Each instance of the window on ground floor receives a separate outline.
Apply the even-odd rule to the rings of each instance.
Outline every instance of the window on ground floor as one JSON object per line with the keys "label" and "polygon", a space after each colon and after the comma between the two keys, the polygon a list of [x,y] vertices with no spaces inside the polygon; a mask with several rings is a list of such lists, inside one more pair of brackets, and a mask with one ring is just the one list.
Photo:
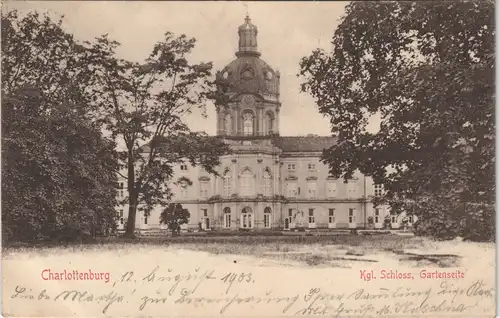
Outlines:
{"label": "window on ground floor", "polygon": [[349,223],[355,223],[355,210],[354,208],[350,208],[349,211],[348,218],[349,216]]}
{"label": "window on ground floor", "polygon": [[231,211],[229,207],[225,207],[227,208],[224,208],[224,227],[226,228],[230,228],[231,226]]}
{"label": "window on ground floor", "polygon": [[309,209],[309,216],[308,218],[309,224],[315,224],[314,209]]}
{"label": "window on ground floor", "polygon": [[381,223],[380,222],[380,208],[375,208],[375,215],[374,220],[375,224]]}
{"label": "window on ground floor", "polygon": [[121,209],[119,210],[120,224],[122,224],[123,226],[124,222],[123,213],[123,209]]}
{"label": "window on ground floor", "polygon": [[331,208],[329,210],[329,219],[328,219],[330,224],[334,224],[335,222],[335,209]]}
{"label": "window on ground floor", "polygon": [[253,227],[253,214],[251,210],[247,208],[245,208],[242,210],[241,219],[241,227],[244,228],[248,228],[248,229]]}
{"label": "window on ground floor", "polygon": [[270,228],[271,226],[271,209],[268,207],[267,206],[264,210],[264,227],[266,228]]}
{"label": "window on ground floor", "polygon": [[391,216],[391,221],[392,223],[396,223],[397,219],[396,216],[392,215],[394,216]]}
{"label": "window on ground floor", "polygon": [[146,211],[144,211],[144,224],[147,225],[148,223],[148,216]]}

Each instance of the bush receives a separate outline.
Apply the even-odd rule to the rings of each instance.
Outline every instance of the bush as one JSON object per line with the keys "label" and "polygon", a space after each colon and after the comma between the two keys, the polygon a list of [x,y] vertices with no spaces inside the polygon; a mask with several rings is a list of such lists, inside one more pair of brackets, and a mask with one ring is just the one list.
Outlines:
{"label": "bush", "polygon": [[171,230],[173,235],[180,235],[181,225],[183,224],[187,224],[190,218],[190,214],[188,210],[183,208],[181,204],[170,203],[162,212],[160,216],[160,224],[166,224],[169,230]]}
{"label": "bush", "polygon": [[460,224],[461,231],[461,235],[465,240],[474,241],[495,241],[495,209],[493,205],[483,205],[475,204],[477,205],[468,204],[466,211],[466,216]]}
{"label": "bush", "polygon": [[464,237],[464,240],[475,241],[495,241],[495,218],[494,220],[495,211],[493,205],[479,204],[467,203],[469,204],[457,204],[454,209],[446,211],[427,213],[423,216],[419,216],[419,220],[415,224],[415,235],[424,236],[431,236],[441,240],[448,240],[453,239],[458,236]]}

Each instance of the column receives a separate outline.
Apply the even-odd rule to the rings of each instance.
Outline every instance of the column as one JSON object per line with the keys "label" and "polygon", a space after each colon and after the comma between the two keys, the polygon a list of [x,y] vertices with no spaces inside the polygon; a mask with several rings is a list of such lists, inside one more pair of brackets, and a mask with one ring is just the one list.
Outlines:
{"label": "column", "polygon": [[263,128],[266,126],[263,123],[264,113],[264,109],[262,105],[259,105],[259,126],[262,127],[261,130],[261,134],[263,135],[267,135],[267,131],[266,133]]}
{"label": "column", "polygon": [[280,188],[279,189],[280,181],[280,177],[279,179],[280,173],[280,167],[279,158],[276,158],[274,162],[273,169],[273,195],[281,195]]}
{"label": "column", "polygon": [[238,174],[237,159],[235,158],[232,159],[233,181],[233,193],[239,193],[239,189],[238,184],[239,184],[238,179]]}
{"label": "column", "polygon": [[238,229],[240,225],[240,213],[238,210],[238,206],[236,202],[232,204],[231,211],[231,229]]}
{"label": "column", "polygon": [[[257,163],[255,177],[255,193],[258,194],[263,194],[263,190],[262,181],[263,180],[262,175],[263,177],[262,170],[262,165],[259,163]],[[259,158],[259,155],[256,157]]]}
{"label": "column", "polygon": [[276,114],[274,122],[275,127],[273,128],[273,132],[279,134],[279,120],[280,116],[279,115],[280,110],[277,106],[276,110]]}
{"label": "column", "polygon": [[212,183],[213,181],[212,188],[213,192],[212,195],[217,195],[219,194],[218,187],[219,178],[216,176],[214,176],[212,180],[213,180]]}
{"label": "column", "polygon": [[243,130],[242,127],[242,122],[241,118],[240,109],[238,106],[236,109],[235,121],[236,123],[236,129],[237,135],[241,135]]}
{"label": "column", "polygon": [[211,226],[218,230],[220,227],[219,216],[221,212],[219,207],[219,203],[215,203],[210,205],[211,212],[210,216],[211,215],[213,219],[211,221]]}

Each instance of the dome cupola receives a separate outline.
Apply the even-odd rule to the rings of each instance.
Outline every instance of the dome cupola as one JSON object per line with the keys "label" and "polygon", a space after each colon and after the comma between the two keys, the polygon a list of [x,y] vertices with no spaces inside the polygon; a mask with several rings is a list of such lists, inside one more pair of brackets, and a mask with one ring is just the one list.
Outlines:
{"label": "dome cupola", "polygon": [[247,13],[245,20],[245,23],[238,28],[239,40],[239,49],[236,53],[237,57],[245,55],[258,56],[262,55],[258,52],[257,39],[258,30],[255,25],[251,23],[251,20]]}
{"label": "dome cupola", "polygon": [[258,50],[257,41],[257,27],[251,23],[250,17],[247,15],[244,23],[238,29],[239,39],[238,50],[235,54],[236,58],[228,64],[218,73],[217,77],[224,89],[224,93],[234,96],[241,94],[256,94],[262,96],[263,98],[278,101],[279,95],[279,90],[280,74],[260,58],[261,54]]}

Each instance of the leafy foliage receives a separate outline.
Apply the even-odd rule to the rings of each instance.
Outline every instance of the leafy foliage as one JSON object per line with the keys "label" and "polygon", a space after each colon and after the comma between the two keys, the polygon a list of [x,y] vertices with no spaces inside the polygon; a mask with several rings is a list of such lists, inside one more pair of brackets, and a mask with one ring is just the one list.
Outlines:
{"label": "leafy foliage", "polygon": [[205,133],[192,131],[184,121],[185,116],[197,109],[204,113],[206,104],[212,100],[216,105],[222,101],[222,95],[218,93],[216,83],[210,80],[212,63],[189,63],[188,57],[195,44],[195,40],[184,35],[176,36],[167,31],[163,40],[157,43],[144,63],[132,63],[116,57],[115,51],[119,44],[105,36],[99,37],[90,49],[91,54],[85,58],[96,66],[93,70],[93,86],[97,97],[93,103],[94,109],[113,139],[124,146],[125,150],[120,153],[120,159],[127,167],[127,174],[121,176],[127,180],[129,212],[126,232],[126,236],[133,236],[137,209],[139,205],[148,214],[155,205],[165,206],[170,200],[172,194],[168,184],[173,176],[173,166],[187,161],[192,165],[200,165],[210,173],[215,173],[214,167],[219,164],[219,156],[227,152],[228,148],[222,139],[207,136]]}
{"label": "leafy foliage", "polygon": [[178,203],[169,203],[165,209],[164,209],[160,215],[160,223],[167,225],[169,230],[171,230],[174,235],[180,234],[181,225],[189,223],[190,214],[188,210],[182,207],[182,205]]}
{"label": "leafy foliage", "polygon": [[[432,235],[448,237],[459,232],[459,217],[454,206],[470,202],[493,204],[495,191],[494,164],[494,1],[457,1],[452,2],[354,2],[348,5],[344,16],[333,37],[333,51],[329,53],[318,49],[301,61],[301,74],[305,79],[302,89],[311,93],[316,98],[320,111],[331,118],[332,130],[339,138],[339,143],[323,153],[323,160],[329,164],[332,175],[349,179],[356,169],[373,178],[375,183],[382,183],[387,191],[384,201],[391,205],[393,213],[411,209],[421,219],[428,217],[435,229]],[[375,117],[381,118],[380,129],[374,133],[367,130],[368,122]]]}
{"label": "leafy foliage", "polygon": [[61,29],[60,23],[32,12],[21,19],[14,10],[2,16],[2,205],[3,240],[76,239],[112,232],[116,226],[114,207],[117,157],[114,144],[103,137],[99,126],[88,119],[84,86],[88,74],[87,66],[78,62],[81,47],[74,43],[72,37]]}

